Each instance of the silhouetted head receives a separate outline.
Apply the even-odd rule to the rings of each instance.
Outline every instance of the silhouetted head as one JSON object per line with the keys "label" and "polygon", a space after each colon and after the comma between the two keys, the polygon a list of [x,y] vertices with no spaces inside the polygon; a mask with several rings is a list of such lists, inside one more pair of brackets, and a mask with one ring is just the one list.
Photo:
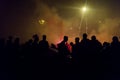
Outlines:
{"label": "silhouetted head", "polygon": [[75,43],[79,43],[79,39],[80,41],[79,37],[76,37],[75,39]]}
{"label": "silhouetted head", "polygon": [[35,34],[34,36],[33,34],[34,41],[39,41],[39,38],[37,34]]}
{"label": "silhouetted head", "polygon": [[64,41],[67,42],[68,40],[68,36],[64,36]]}
{"label": "silhouetted head", "polygon": [[42,36],[43,40],[46,40],[46,35],[44,35]]}
{"label": "silhouetted head", "polygon": [[83,35],[83,39],[87,39],[87,34],[85,32]]}
{"label": "silhouetted head", "polygon": [[92,36],[91,39],[92,40],[96,40],[96,36]]}
{"label": "silhouetted head", "polygon": [[117,36],[113,36],[112,41],[115,42],[119,42],[118,37]]}

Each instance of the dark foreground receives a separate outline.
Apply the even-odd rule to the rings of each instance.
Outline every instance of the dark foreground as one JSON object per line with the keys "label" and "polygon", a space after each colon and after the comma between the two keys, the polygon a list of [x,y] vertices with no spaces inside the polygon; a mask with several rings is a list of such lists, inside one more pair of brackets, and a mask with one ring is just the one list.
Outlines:
{"label": "dark foreground", "polygon": [[66,45],[68,39],[65,36],[62,42],[57,47],[53,44],[49,46],[45,36],[43,36],[43,40],[41,40],[38,44],[39,38],[34,36],[32,41],[30,40],[24,44],[19,45],[19,41],[18,37],[13,43],[11,37],[8,39],[6,43],[5,43],[3,39],[0,39],[0,80],[31,80],[29,79],[36,80],[65,80],[114,80],[120,80],[120,43],[117,37],[113,37],[113,41],[110,43],[104,42],[106,43],[102,44],[97,40],[94,37],[90,40],[86,38],[80,41],[77,37],[75,40],[75,44],[71,43],[70,42],[71,48],[68,49],[69,45]]}

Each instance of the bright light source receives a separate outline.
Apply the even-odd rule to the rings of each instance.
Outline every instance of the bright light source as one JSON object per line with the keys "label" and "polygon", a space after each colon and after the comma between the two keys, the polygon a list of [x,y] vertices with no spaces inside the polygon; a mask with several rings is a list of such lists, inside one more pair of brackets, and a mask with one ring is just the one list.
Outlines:
{"label": "bright light source", "polygon": [[87,8],[85,7],[83,7],[82,10],[84,12],[86,12]]}
{"label": "bright light source", "polygon": [[40,20],[39,21],[40,24],[44,24],[45,22],[46,21],[42,19]]}

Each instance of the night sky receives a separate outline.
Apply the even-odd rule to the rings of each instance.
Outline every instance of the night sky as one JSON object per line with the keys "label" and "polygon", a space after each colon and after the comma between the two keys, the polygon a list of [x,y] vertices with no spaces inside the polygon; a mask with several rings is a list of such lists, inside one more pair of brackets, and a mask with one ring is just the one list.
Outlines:
{"label": "night sky", "polygon": [[[56,43],[64,35],[69,35],[71,42],[74,37],[78,36],[79,32],[78,29],[82,16],[80,9],[85,5],[86,1],[86,0],[0,0],[0,37],[9,37],[7,36],[12,35],[15,37],[19,36],[22,40],[26,40],[30,38],[31,38],[32,35],[37,33],[41,38],[41,35],[46,34],[48,37],[48,41]],[[90,36],[94,34],[95,35],[96,35],[99,40],[104,41],[111,41],[112,36],[115,35],[119,36],[120,34],[120,9],[120,0],[87,0],[87,6],[88,10],[86,13],[87,17],[86,15],[88,30],[88,35]],[[81,33],[84,33],[85,31],[85,19],[83,19],[83,22],[81,26]],[[42,25],[39,21],[44,20],[44,22]]]}

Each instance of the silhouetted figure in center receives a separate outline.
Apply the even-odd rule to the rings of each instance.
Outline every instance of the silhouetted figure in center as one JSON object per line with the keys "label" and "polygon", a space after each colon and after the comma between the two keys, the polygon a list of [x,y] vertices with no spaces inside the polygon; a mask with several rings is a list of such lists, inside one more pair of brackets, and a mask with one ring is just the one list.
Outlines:
{"label": "silhouetted figure in center", "polygon": [[89,54],[90,40],[87,38],[87,34],[85,32],[83,35],[83,38],[80,43],[81,43],[82,49],[82,54],[86,56],[88,55],[86,54]]}
{"label": "silhouetted figure in center", "polygon": [[88,36],[85,32],[83,35],[83,37],[80,43],[81,45],[81,61],[80,61],[82,65],[81,67],[82,67],[84,71],[88,71],[89,69],[90,68],[86,66],[89,66],[89,61],[90,61],[89,57],[90,53],[90,39],[89,41]]}
{"label": "silhouetted figure in center", "polygon": [[81,55],[80,57],[81,52],[79,51],[81,51],[80,38],[78,37],[75,38],[75,43],[72,47],[72,54],[74,62],[75,63],[77,63],[78,64],[80,60]]}
{"label": "silhouetted figure in center", "polygon": [[64,36],[64,38],[62,42],[58,44],[58,47],[59,53],[62,59],[62,60],[66,61],[64,60],[67,58],[67,54],[68,56],[70,52],[67,45],[68,43],[67,44],[68,38],[68,36]]}

